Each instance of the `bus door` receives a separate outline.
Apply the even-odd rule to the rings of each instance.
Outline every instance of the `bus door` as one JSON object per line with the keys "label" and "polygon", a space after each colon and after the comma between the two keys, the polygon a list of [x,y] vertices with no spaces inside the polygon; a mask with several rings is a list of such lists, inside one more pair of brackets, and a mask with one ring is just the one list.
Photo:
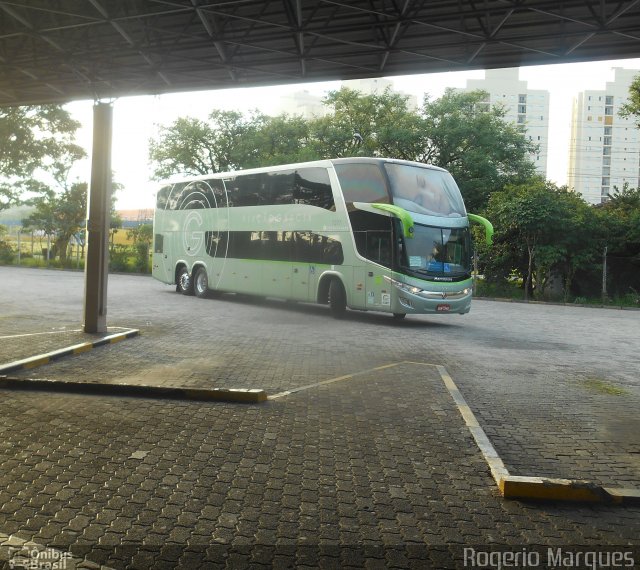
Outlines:
{"label": "bus door", "polygon": [[310,287],[309,283],[312,276],[312,272],[315,272],[315,266],[304,263],[292,263],[292,285],[291,298],[297,300],[308,300],[309,291]]}
{"label": "bus door", "polygon": [[291,275],[291,299],[305,301],[309,299],[310,283],[311,279],[315,271],[315,265],[311,263],[310,253],[313,249],[311,234],[306,232],[291,232],[293,245],[292,252]]}
{"label": "bus door", "polygon": [[170,256],[171,232],[162,232],[154,234],[154,245],[152,261],[152,274],[154,278],[166,283],[173,283],[175,279],[174,273],[174,269],[172,265],[172,256]]}
{"label": "bus door", "polygon": [[383,309],[391,307],[391,288],[390,283],[383,277],[390,276],[393,256],[392,230],[368,230],[366,238],[367,259],[376,263],[367,263],[365,271],[366,304],[367,308],[374,308]]}

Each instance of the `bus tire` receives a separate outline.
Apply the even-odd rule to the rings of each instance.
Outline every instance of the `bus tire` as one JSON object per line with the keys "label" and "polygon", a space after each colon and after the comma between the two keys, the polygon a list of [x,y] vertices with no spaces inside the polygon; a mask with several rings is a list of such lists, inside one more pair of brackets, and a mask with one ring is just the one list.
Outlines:
{"label": "bus tire", "polygon": [[406,313],[393,313],[393,318],[396,320],[401,320],[405,318],[406,317]]}
{"label": "bus tire", "polygon": [[208,285],[208,278],[206,270],[204,267],[198,267],[195,272],[193,280],[193,286],[195,294],[199,298],[204,298],[208,297],[209,292]]}
{"label": "bus tire", "polygon": [[344,287],[339,279],[332,279],[329,288],[329,301],[330,309],[334,317],[339,318],[343,317],[346,311],[346,295]]}
{"label": "bus tire", "polygon": [[188,269],[183,265],[177,272],[176,287],[177,291],[185,295],[194,295],[193,281],[189,273]]}

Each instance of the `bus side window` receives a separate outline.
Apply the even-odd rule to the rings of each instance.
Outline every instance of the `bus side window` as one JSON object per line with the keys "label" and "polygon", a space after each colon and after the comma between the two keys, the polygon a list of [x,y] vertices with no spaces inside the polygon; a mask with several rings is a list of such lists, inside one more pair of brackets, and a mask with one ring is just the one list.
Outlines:
{"label": "bus side window", "polygon": [[386,267],[392,267],[392,235],[391,231],[369,231],[367,234],[367,258]]}
{"label": "bus side window", "polygon": [[222,208],[227,207],[227,198],[225,190],[225,182],[221,179],[209,179],[204,182],[209,186],[210,192],[210,196],[213,208]]}
{"label": "bus side window", "polygon": [[236,199],[238,192],[238,177],[232,177],[224,180],[225,201],[224,199],[225,206],[232,207],[237,206]]}
{"label": "bus side window", "polygon": [[324,245],[323,258],[323,262],[327,264],[334,265],[339,265],[343,263],[344,259],[342,247],[341,243],[337,240],[331,238],[327,238]]}
{"label": "bus side window", "polygon": [[381,264],[387,267],[391,267],[393,259],[392,250],[392,232],[393,222],[391,218],[381,215],[359,210],[354,210],[349,213],[349,218],[353,229],[357,251],[362,257]]}
{"label": "bus side window", "polygon": [[266,174],[266,189],[268,197],[268,203],[274,205],[286,205],[294,203],[294,185],[296,176],[293,170],[288,171],[272,172]]}
{"label": "bus side window", "polygon": [[314,167],[300,169],[295,173],[294,202],[298,204],[302,204],[314,206],[329,210],[335,211],[335,205],[329,176],[326,168]]}
{"label": "bus side window", "polygon": [[208,255],[212,257],[224,257],[227,255],[228,235],[226,232],[208,231],[205,234],[205,247]]}
{"label": "bus side window", "polygon": [[163,235],[161,234],[155,234],[154,237],[154,253],[162,254],[163,252]]}
{"label": "bus side window", "polygon": [[164,210],[166,208],[169,197],[172,187],[170,186],[165,186],[159,190],[157,194],[156,201],[156,209],[160,210]]}
{"label": "bus side window", "polygon": [[195,181],[185,187],[180,198],[180,205],[179,209],[202,209],[215,208],[217,207],[216,200],[213,189],[210,183],[211,181]]}
{"label": "bus side window", "polygon": [[179,209],[180,199],[185,183],[177,183],[172,186],[168,196],[167,195],[166,210],[175,210]]}
{"label": "bus side window", "polygon": [[238,207],[247,206],[259,206],[269,204],[266,184],[267,178],[267,174],[252,174],[250,175],[244,175],[236,177],[236,182],[234,196],[233,205]]}

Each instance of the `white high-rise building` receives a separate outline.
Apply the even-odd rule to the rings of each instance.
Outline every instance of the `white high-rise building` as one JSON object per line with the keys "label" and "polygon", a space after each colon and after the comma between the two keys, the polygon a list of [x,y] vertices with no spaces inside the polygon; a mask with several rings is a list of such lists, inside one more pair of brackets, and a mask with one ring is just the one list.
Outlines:
{"label": "white high-rise building", "polygon": [[292,116],[301,116],[307,120],[323,116],[328,113],[328,109],[323,105],[322,101],[323,97],[313,94],[306,90],[292,92],[288,95],[281,98],[280,103],[277,109],[277,113],[285,113]]}
{"label": "white high-rise building", "polygon": [[622,118],[618,114],[621,107],[629,99],[629,87],[635,77],[640,75],[640,70],[614,68],[615,77],[613,82],[607,82],[605,90],[583,91],[574,99],[572,121],[568,175],[568,185],[591,203],[599,203],[608,199],[608,195],[614,192],[614,186],[621,190],[626,182],[633,188],[640,187],[640,133],[633,119]]}
{"label": "white high-rise building", "polygon": [[342,85],[350,89],[360,92],[365,95],[381,95],[388,89],[393,92],[407,97],[407,107],[411,110],[416,110],[418,106],[417,96],[394,89],[394,85],[393,81],[385,78],[367,78],[365,79],[361,79],[342,81]]}
{"label": "white high-rise building", "polygon": [[[329,113],[330,109],[322,104],[323,96],[313,94],[306,90],[300,91],[295,91],[286,96],[282,97],[275,111],[276,114],[285,113],[288,115],[296,115],[301,116],[306,119],[311,119],[325,116]],[[371,79],[363,79],[343,81],[342,85],[365,95],[375,94],[380,96],[387,88],[394,92],[392,81],[384,78],[373,78]],[[409,109],[416,110],[418,105],[416,96],[402,92],[397,92],[409,98],[407,101]]]}
{"label": "white high-rise building", "polygon": [[547,170],[549,118],[549,92],[545,90],[529,90],[527,82],[519,79],[519,71],[517,67],[509,69],[494,69],[485,71],[485,79],[473,79],[467,80],[466,87],[460,90],[466,92],[480,89],[488,92],[489,98],[488,102],[491,106],[502,105],[506,111],[505,120],[524,127],[528,139],[539,146],[539,151],[531,157],[536,167],[536,171],[546,178]]}

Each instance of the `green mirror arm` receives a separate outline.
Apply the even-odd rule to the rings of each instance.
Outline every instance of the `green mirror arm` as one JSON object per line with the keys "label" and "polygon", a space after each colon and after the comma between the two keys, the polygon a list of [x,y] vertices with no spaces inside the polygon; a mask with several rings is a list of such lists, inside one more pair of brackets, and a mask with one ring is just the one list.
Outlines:
{"label": "green mirror arm", "polygon": [[492,241],[494,230],[493,226],[490,221],[483,217],[478,215],[469,213],[467,215],[470,221],[474,221],[483,225],[485,229],[485,237],[487,245],[492,245],[493,241]]}
{"label": "green mirror arm", "polygon": [[372,203],[371,206],[377,209],[389,212],[401,220],[403,231],[404,238],[413,238],[414,234],[414,224],[413,219],[409,213],[404,209],[396,205],[380,203]]}

